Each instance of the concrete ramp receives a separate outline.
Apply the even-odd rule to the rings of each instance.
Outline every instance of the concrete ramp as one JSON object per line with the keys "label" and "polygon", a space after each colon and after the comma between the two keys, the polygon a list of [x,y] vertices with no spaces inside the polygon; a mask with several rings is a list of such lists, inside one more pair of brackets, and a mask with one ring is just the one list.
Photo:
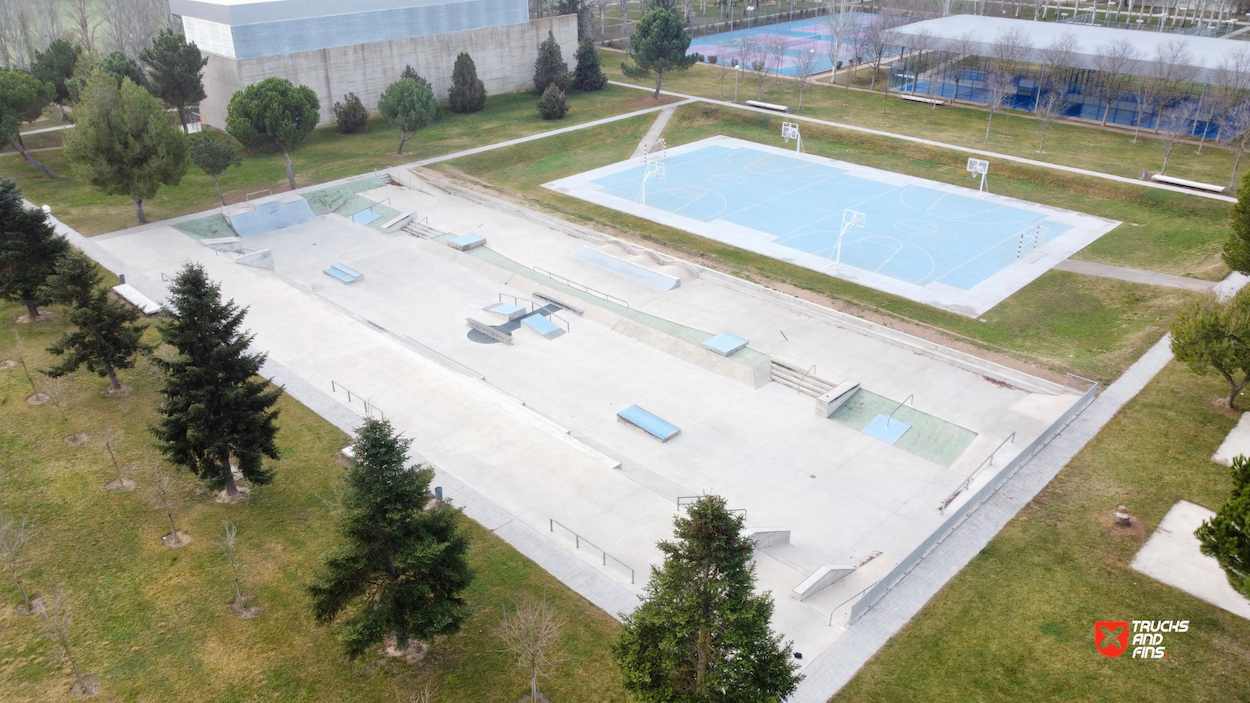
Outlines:
{"label": "concrete ramp", "polygon": [[249,237],[311,221],[316,217],[310,206],[303,197],[294,195],[281,198],[265,198],[237,206],[227,211],[227,219],[232,228],[241,237]]}

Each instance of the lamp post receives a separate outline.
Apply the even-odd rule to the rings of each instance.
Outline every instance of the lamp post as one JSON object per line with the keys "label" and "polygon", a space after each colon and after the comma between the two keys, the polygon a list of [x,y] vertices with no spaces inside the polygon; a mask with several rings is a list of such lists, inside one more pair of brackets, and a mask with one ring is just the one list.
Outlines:
{"label": "lamp post", "polygon": [[742,69],[741,62],[737,59],[735,59],[735,83],[734,102],[737,103],[738,101],[738,86],[740,74]]}

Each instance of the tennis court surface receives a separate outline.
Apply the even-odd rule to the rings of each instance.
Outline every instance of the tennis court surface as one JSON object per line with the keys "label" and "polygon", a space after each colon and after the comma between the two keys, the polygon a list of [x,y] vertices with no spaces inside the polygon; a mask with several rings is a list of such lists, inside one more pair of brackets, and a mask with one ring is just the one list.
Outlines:
{"label": "tennis court surface", "polygon": [[[1116,226],[1119,222],[965,188],[720,136],[666,150],[664,157],[651,156],[651,167],[637,158],[549,183],[545,187],[614,209],[910,299],[971,316],[980,315]],[[992,165],[987,183],[993,188]]]}

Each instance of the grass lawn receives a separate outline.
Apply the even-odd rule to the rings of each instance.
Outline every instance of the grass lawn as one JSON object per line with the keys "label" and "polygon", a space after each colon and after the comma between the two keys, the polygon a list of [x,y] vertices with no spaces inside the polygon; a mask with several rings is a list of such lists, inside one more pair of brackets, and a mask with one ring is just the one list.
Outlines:
{"label": "grass lawn", "polygon": [[[400,132],[376,116],[366,134],[340,135],[332,128],[317,129],[302,148],[291,155],[298,185],[307,186],[444,154],[655,106],[655,101],[639,91],[611,86],[596,93],[569,92],[570,114],[562,121],[543,121],[536,111],[537,94],[525,93],[490,96],[483,112],[461,116],[443,109],[437,122],[422,130],[405,145],[403,154],[396,154]],[[15,178],[28,199],[38,204],[52,204],[56,216],[86,235],[110,232],[139,223],[129,197],[104,195],[76,177],[61,151],[34,154],[62,178],[47,179],[17,154],[0,155],[0,177]],[[178,186],[164,187],[146,205],[147,218],[154,221],[205,210],[219,205],[211,179],[192,165]],[[247,193],[270,188],[275,192],[288,190],[282,155],[245,155],[242,167],[228,169],[220,178],[228,202],[242,201]],[[59,143],[59,133],[32,136]]]}
{"label": "grass lawn", "polygon": [[[497,632],[502,607],[525,595],[550,599],[566,623],[562,662],[542,685],[553,701],[621,701],[624,697],[606,646],[618,623],[480,526],[466,519],[471,545],[470,560],[477,577],[466,596],[473,613],[460,635],[436,642],[420,664],[401,664],[371,655],[351,664],[341,652],[331,630],[314,623],[304,589],[319,565],[319,555],[336,545],[329,511],[318,496],[330,497],[343,471],[333,456],[348,438],[288,396],[282,398],[276,482],[256,490],[250,503],[228,507],[205,499],[189,472],[176,471],[177,523],[194,541],[177,551],[160,545],[169,525],[152,500],[152,471],[161,462],[147,428],[156,418],[157,381],[147,368],[121,373],[133,391],[125,398],[104,397],[107,381],[83,372],[63,381],[64,407],[74,431],[91,435],[88,444],[71,448],[60,440],[70,432],[53,405],[32,406],[23,401],[32,392],[20,367],[0,371],[0,513],[29,517],[38,532],[27,553],[34,565],[27,579],[43,594],[62,586],[74,611],[72,634],[80,667],[102,680],[102,700],[296,700],[406,702],[428,684],[438,693],[433,700],[514,703],[528,688],[528,681],[507,655]],[[0,699],[7,701],[70,701],[68,666],[42,632],[40,619],[15,615],[20,596],[6,576],[0,591]],[[245,590],[256,594],[263,611],[255,620],[236,619],[227,604],[233,593],[229,574],[214,542],[222,540],[222,520],[237,522]],[[13,358],[13,332],[21,333],[31,370],[51,365],[45,349],[66,327],[60,320],[35,326],[12,324],[22,309],[0,305],[4,356]],[[114,475],[101,441],[108,426],[122,433],[118,457],[139,485],[132,493],[107,493],[103,487]]]}
{"label": "grass lawn", "polygon": [[[845,90],[845,74],[838,75],[839,87],[830,86],[828,73],[804,90],[802,115],[907,135],[1134,178],[1140,177],[1142,171],[1158,172],[1162,165],[1165,147],[1146,129],[1134,144],[1132,131],[1121,128],[1102,129],[1092,122],[1055,121],[1047,137],[1045,153],[1038,153],[1042,124],[1022,111],[1003,111],[995,116],[988,145],[984,141],[989,114],[978,106],[940,107],[935,110],[926,105],[904,101],[880,91],[883,82],[879,77],[876,92]],[[1230,183],[1235,152],[1206,142],[1199,155],[1197,141],[1178,144],[1169,161],[1167,174],[1220,185]],[[724,71],[711,65],[699,64],[686,71],[665,74],[663,89],[680,93],[733,101],[734,97],[734,72]],[[797,80],[768,78],[764,85],[762,100],[797,107],[799,92]],[[627,79],[619,68],[625,54],[605,50],[602,54],[604,70],[609,79],[654,88],[654,81]],[[752,73],[744,71],[739,83],[739,100],[756,99],[758,92]],[[864,67],[854,85],[868,88],[869,69]],[[992,180],[1000,165],[992,164],[990,175]]]}
{"label": "grass lawn", "polygon": [[[526,199],[530,204],[624,237],[638,239],[723,270],[785,289],[791,286],[817,294],[824,302],[858,313],[883,310],[888,317],[942,330],[947,339],[1007,352],[1056,371],[1070,371],[1101,380],[1113,379],[1163,334],[1177,305],[1193,295],[1183,291],[1052,271],[976,320],[913,302],[541,188],[542,183],[627,158],[654,118],[644,116],[580,132],[480,154],[433,166],[448,174],[462,173]],[[1223,239],[1227,205],[1177,194],[1143,191],[1028,167],[1003,167],[995,181],[995,191],[1039,202],[1072,205],[1078,210],[1138,223],[1139,227],[1122,226],[1102,239],[1099,259],[1129,266],[1156,260],[1170,265],[1158,267],[1216,279],[1227,271],[1213,261]],[[965,184],[968,178],[951,154],[879,138],[833,141],[816,129],[809,152],[925,177]],[[719,133],[770,144],[779,120],[706,105],[680,107],[664,132],[671,146]]]}
{"label": "grass lawn", "polygon": [[[1174,362],[1113,420],[1022,512],[831,700],[840,703],[888,701],[1194,701],[1250,700],[1250,622],[1130,569],[1128,564],[1173,504],[1182,498],[1217,510],[1232,488],[1227,468],[1208,460],[1237,418],[1218,407],[1217,400],[1227,392],[1221,378],[1196,376]],[[1094,620],[1190,620],[1188,633],[1165,636],[1168,660],[1105,659],[1096,652],[1093,637]],[[1127,505],[1136,522],[1128,529],[1113,525],[1112,512],[1118,504]]]}

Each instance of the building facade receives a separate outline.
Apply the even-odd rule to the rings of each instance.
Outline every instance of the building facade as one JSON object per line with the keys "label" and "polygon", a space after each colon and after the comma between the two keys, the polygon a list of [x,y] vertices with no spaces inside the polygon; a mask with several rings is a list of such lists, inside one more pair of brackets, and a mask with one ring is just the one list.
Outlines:
{"label": "building facade", "polygon": [[348,6],[331,0],[263,0],[255,3],[232,0],[169,0],[170,11],[180,18],[188,41],[194,41],[209,61],[204,72],[206,98],[201,104],[201,119],[210,126],[224,128],[228,103],[234,92],[269,77],[281,77],[314,89],[321,103],[321,119],[325,124],[333,120],[333,103],[354,92],[369,110],[375,110],[379,94],[409,65],[430,82],[439,100],[447,99],[454,61],[461,50],[470,53],[489,94],[531,89],[538,45],[552,31],[571,68],[577,40],[577,17],[572,15],[529,20],[527,0],[357,0]]}

